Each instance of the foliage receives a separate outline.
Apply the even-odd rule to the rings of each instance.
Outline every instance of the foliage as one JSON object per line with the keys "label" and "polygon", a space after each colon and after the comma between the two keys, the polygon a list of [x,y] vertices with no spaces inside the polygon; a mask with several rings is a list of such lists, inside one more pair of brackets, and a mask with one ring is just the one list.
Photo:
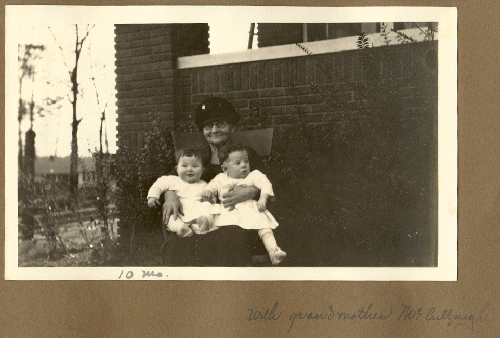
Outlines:
{"label": "foliage", "polygon": [[414,23],[414,27],[415,25],[421,31],[421,35],[424,35],[424,41],[434,41],[435,35],[438,31],[438,27],[436,23],[430,22],[429,21],[426,25],[426,26],[425,30],[424,30]]}
{"label": "foliage", "polygon": [[[19,93],[19,100],[18,121],[21,122],[26,114],[30,112],[31,127],[33,124],[33,119],[35,114],[41,114],[44,108],[39,105],[35,106],[36,104],[33,100],[33,86],[37,72],[37,61],[43,57],[43,53],[46,46],[40,45],[24,44],[26,45],[18,45],[18,49]],[[23,94],[23,85],[27,81],[32,82],[30,97],[30,100],[26,100]]]}
{"label": "foliage", "polygon": [[[34,182],[21,172],[19,174],[19,217],[18,227],[22,242],[32,240],[34,254],[46,251],[46,257],[51,261],[74,256],[75,250],[81,251],[80,244],[83,240],[94,264],[106,258],[116,241],[116,218],[114,205],[115,199],[113,185],[114,181],[112,155],[108,154],[95,153],[96,181],[84,183],[79,190],[78,199],[70,198],[68,182],[61,181],[56,182],[43,178],[41,182]],[[70,240],[72,248],[65,241],[66,233],[74,230],[78,229],[77,233],[82,238],[77,238],[73,235]],[[34,256],[28,264],[36,264]],[[45,240],[36,245],[41,236]]]}
{"label": "foliage", "polygon": [[[116,211],[115,207],[116,201],[116,184],[114,160],[114,155],[97,150],[92,154],[95,170],[95,181],[86,182],[79,190],[79,195],[83,200],[91,202],[91,206],[96,209],[97,213],[95,220],[91,217],[91,227],[98,227],[100,236],[98,242],[95,238],[89,240],[87,232],[83,229],[80,230],[89,248],[93,250],[94,254],[104,259],[116,242],[116,231],[115,227]],[[80,223],[83,227],[83,222],[79,220]]]}
{"label": "foliage", "polygon": [[390,30],[388,31],[387,23],[383,22],[382,24],[381,22],[381,35],[383,39],[385,47],[386,45],[387,47],[390,43],[390,39],[388,37],[389,32],[390,34]]}
{"label": "foliage", "polygon": [[[351,100],[345,100],[334,84],[311,84],[311,92],[319,95],[322,103],[329,107],[328,119],[317,125],[306,123],[306,106],[296,104],[296,119],[276,130],[268,173],[275,189],[277,200],[273,213],[288,227],[278,229],[292,245],[317,246],[323,248],[331,247],[333,242],[337,248],[345,247],[346,252],[358,251],[373,254],[373,261],[366,264],[411,264],[401,252],[419,252],[429,238],[429,227],[419,224],[419,219],[428,219],[432,177],[433,156],[429,133],[432,133],[432,123],[426,115],[414,116],[405,113],[405,97],[400,92],[401,83],[390,77],[381,78],[379,60],[369,45],[366,36],[361,35],[357,42],[359,59],[364,77],[362,81],[344,83],[341,90],[353,92]],[[319,254],[315,264],[322,265],[342,264],[332,248],[332,255]],[[423,111],[428,114],[435,111],[433,97],[428,97],[423,103]],[[434,88],[432,80],[419,80],[419,86]],[[415,219],[410,222],[401,218],[413,212]],[[381,50],[383,59],[391,57],[389,50]],[[311,252],[315,252],[316,248],[311,246]]]}
{"label": "foliage", "polygon": [[299,43],[296,43],[295,45],[305,52],[308,55],[313,55],[313,52],[311,51],[306,47]]}
{"label": "foliage", "polygon": [[[18,131],[18,167],[27,175],[32,178],[34,177],[35,141],[35,134],[33,130],[33,123],[36,115],[43,117],[44,108],[40,102],[35,102],[34,97],[34,92],[37,70],[37,61],[42,58],[46,46],[40,45],[25,44],[23,45],[18,45],[18,66],[19,94],[18,117],[19,130]],[[24,116],[29,114],[30,121],[30,129],[26,134],[25,154],[23,150],[21,126]],[[31,93],[28,95],[30,99],[25,99],[26,93],[23,94],[23,89],[26,81],[32,82],[29,86]]]}
{"label": "foliage", "polygon": [[356,45],[358,49],[362,49],[367,48],[369,47],[369,43],[367,35],[364,33],[362,33],[358,38],[356,42]]}
{"label": "foliage", "polygon": [[34,184],[31,179],[20,171],[18,177],[18,192],[19,196],[18,207],[18,229],[22,240],[30,240],[36,242],[35,236],[36,232],[45,237],[48,244],[47,259],[54,259],[59,244],[67,254],[67,249],[59,233],[60,225],[57,220],[57,214],[59,207],[49,189],[44,189],[43,185]]}
{"label": "foliage", "polygon": [[[387,23],[381,23],[381,35],[386,46],[392,43],[389,37],[389,33],[394,33],[396,36],[396,42],[399,44],[413,43],[421,41],[434,41],[435,34],[438,30],[438,27],[436,23],[428,22],[423,30],[417,23],[413,22],[412,25],[416,28],[420,30],[420,36],[424,36],[422,40],[418,40],[415,38],[409,36],[403,32],[388,27]],[[362,48],[358,45],[357,45],[358,49]]]}
{"label": "foliage", "polygon": [[[125,231],[132,230],[131,241],[122,247],[129,249],[129,259],[132,253],[143,255],[141,247],[136,243],[141,240],[133,237],[143,229],[153,233],[161,227],[161,216],[159,210],[153,211],[147,208],[146,197],[149,188],[157,178],[172,171],[175,165],[174,151],[169,129],[161,128],[155,121],[152,128],[145,132],[143,148],[132,148],[124,147],[115,155],[95,151],[93,155],[95,170],[95,181],[88,182],[79,188],[77,200],[70,198],[68,183],[55,187],[49,184],[33,184],[22,175],[19,183],[20,195],[26,206],[23,210],[29,209],[29,215],[33,215],[36,222],[27,225],[20,216],[19,231],[26,240],[37,238],[36,234],[44,236],[49,244],[47,248],[49,260],[54,260],[62,254],[67,257],[72,257],[73,253],[64,242],[61,234],[69,224],[76,224],[90,254],[88,265],[105,264],[111,260],[118,259],[123,252],[117,249],[116,222],[119,218],[119,227]],[[92,168],[87,168],[86,172],[90,172]],[[34,261],[28,264],[39,264]]]}
{"label": "foliage", "polygon": [[130,255],[134,250],[133,241],[136,231],[141,229],[152,230],[160,228],[161,224],[161,216],[159,210],[151,211],[147,206],[147,194],[149,189],[156,179],[163,175],[167,175],[175,168],[175,153],[169,129],[160,127],[158,123],[154,122],[152,128],[145,132],[144,137],[144,144],[142,148],[121,147],[116,158],[117,204],[120,221],[120,228],[131,230],[130,243]]}
{"label": "foliage", "polygon": [[196,125],[194,121],[194,116],[193,114],[189,114],[187,119],[177,120],[174,125],[174,130],[181,132],[188,132],[192,133],[199,132],[199,128]]}

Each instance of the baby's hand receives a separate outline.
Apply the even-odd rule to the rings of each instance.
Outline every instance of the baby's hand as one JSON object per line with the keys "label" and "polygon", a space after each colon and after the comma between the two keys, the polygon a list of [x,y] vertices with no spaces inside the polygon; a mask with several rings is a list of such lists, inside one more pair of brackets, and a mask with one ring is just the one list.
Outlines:
{"label": "baby's hand", "polygon": [[217,202],[215,200],[215,197],[212,191],[208,190],[204,190],[202,193],[202,201],[207,201],[213,204],[213,203]]}
{"label": "baby's hand", "polygon": [[155,208],[161,205],[160,204],[160,203],[158,199],[154,197],[149,197],[147,203],[148,203],[148,207],[151,208]]}
{"label": "baby's hand", "polygon": [[257,202],[257,206],[259,211],[262,212],[266,210],[267,199],[259,199]]}

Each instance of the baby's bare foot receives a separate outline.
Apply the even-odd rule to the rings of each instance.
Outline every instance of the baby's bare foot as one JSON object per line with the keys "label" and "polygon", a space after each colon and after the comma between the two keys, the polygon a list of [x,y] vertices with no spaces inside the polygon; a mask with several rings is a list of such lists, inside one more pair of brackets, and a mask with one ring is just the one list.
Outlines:
{"label": "baby's bare foot", "polygon": [[192,223],[191,227],[194,233],[195,234],[200,235],[198,234],[202,234],[201,230],[198,224],[196,223]]}
{"label": "baby's bare foot", "polygon": [[196,219],[196,223],[199,227],[201,235],[202,234],[205,234],[210,231],[209,230],[210,225],[208,220],[207,217],[203,216],[201,216]]}
{"label": "baby's bare foot", "polygon": [[177,235],[180,237],[189,237],[193,235],[193,232],[191,228],[187,226],[183,226],[185,227],[181,227],[177,232]]}

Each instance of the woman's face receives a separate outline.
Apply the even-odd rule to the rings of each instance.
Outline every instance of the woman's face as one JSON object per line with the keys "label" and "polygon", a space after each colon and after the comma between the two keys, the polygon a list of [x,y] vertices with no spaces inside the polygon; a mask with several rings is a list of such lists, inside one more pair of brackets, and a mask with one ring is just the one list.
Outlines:
{"label": "woman's face", "polygon": [[228,141],[230,136],[234,130],[234,126],[229,123],[225,120],[220,120],[218,121],[210,122],[203,125],[203,132],[206,139],[211,145],[219,146],[224,144]]}

